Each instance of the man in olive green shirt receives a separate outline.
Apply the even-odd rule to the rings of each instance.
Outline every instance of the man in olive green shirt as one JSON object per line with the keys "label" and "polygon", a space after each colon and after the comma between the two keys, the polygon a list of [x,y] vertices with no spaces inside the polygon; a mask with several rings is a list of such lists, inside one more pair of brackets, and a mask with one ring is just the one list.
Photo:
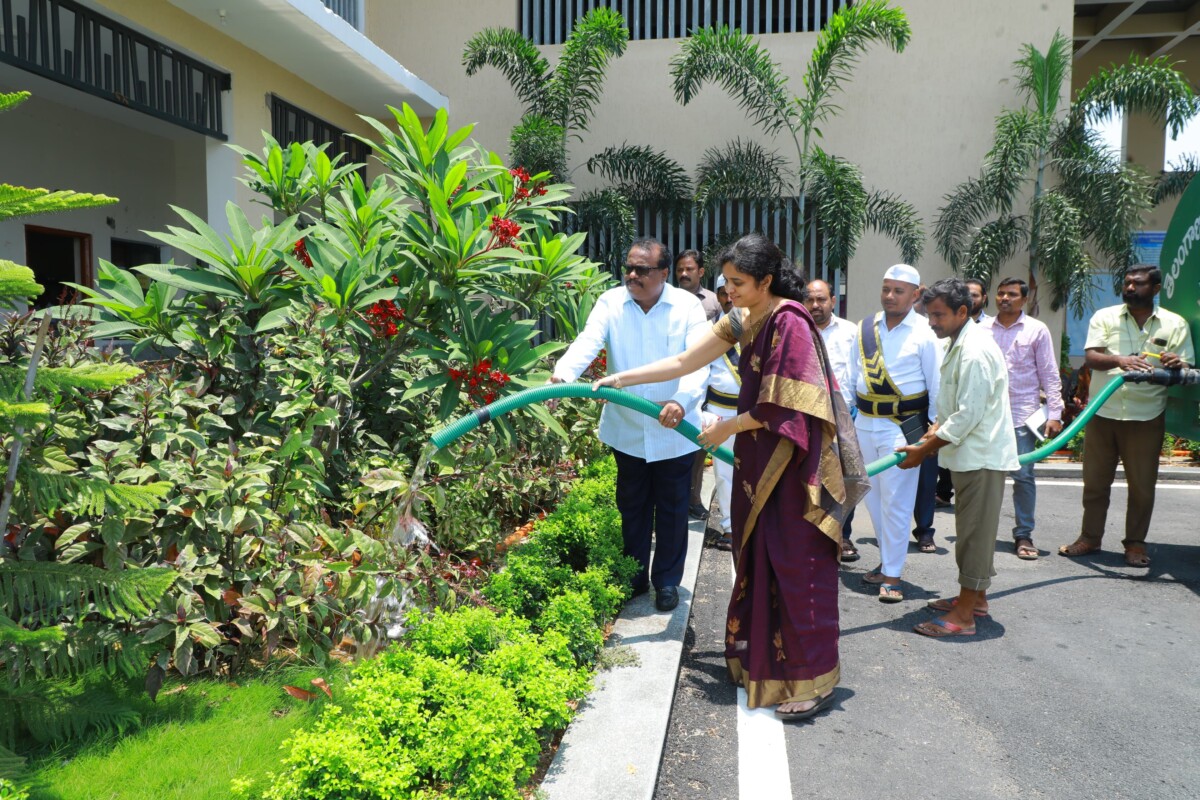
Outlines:
{"label": "man in olive green shirt", "polygon": [[950,470],[957,498],[955,555],[959,570],[959,597],[933,600],[928,607],[945,613],[942,617],[915,625],[914,631],[935,638],[975,634],[975,617],[987,614],[986,592],[995,573],[993,560],[1006,475],[1019,467],[1017,445],[1010,417],[1007,368],[1004,356],[988,330],[972,322],[970,292],[964,281],[955,278],[938,281],[923,295],[929,324],[939,339],[950,339],[950,346],[941,366],[936,421],[920,443],[903,448],[906,455],[899,468],[908,469],[918,466],[924,459],[937,451],[940,464]]}
{"label": "man in olive green shirt", "polygon": [[[1124,546],[1127,565],[1146,568],[1150,562],[1145,545],[1153,510],[1160,452],[1165,428],[1166,387],[1147,384],[1125,384],[1110,397],[1085,428],[1083,516],[1079,539],[1059,549],[1061,555],[1077,557],[1100,549],[1118,460],[1123,464],[1128,488]],[[1085,362],[1093,371],[1091,390],[1094,396],[1116,375],[1124,371],[1149,370],[1160,365],[1168,370],[1194,364],[1194,350],[1187,322],[1178,315],[1155,306],[1154,299],[1161,287],[1161,270],[1147,265],[1137,265],[1127,270],[1123,293],[1124,304],[1098,310],[1089,322]]]}

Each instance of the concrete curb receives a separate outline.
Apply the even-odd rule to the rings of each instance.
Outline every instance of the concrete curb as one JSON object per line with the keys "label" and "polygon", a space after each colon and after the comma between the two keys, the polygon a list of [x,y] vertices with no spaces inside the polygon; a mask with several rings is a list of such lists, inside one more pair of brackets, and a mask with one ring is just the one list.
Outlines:
{"label": "concrete curb", "polygon": [[[1065,479],[1082,480],[1082,472],[1083,466],[1081,462],[1041,462],[1036,466],[1035,473],[1039,478],[1054,479]],[[1200,482],[1200,467],[1177,464],[1160,463],[1159,474],[1159,481],[1171,481]],[[1116,480],[1124,481],[1124,467],[1119,465],[1116,474]]]}
{"label": "concrete curb", "polygon": [[[540,789],[548,800],[653,800],[671,711],[707,523],[691,519],[689,540],[679,604],[669,615],[655,610],[653,591],[630,601],[623,609],[606,644],[606,649],[624,648],[637,662],[597,673],[593,689],[567,730]],[[708,497],[712,487],[712,470],[706,470],[702,493]]]}

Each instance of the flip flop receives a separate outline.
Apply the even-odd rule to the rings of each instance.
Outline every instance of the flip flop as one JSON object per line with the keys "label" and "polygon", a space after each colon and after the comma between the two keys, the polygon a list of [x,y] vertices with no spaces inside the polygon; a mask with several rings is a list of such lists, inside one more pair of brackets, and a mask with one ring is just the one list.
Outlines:
{"label": "flip flop", "polygon": [[[958,598],[940,598],[929,601],[926,606],[928,609],[945,613],[954,609],[958,603]],[[985,617],[989,615],[989,611],[976,608],[972,611],[975,617]]]}
{"label": "flip flop", "polygon": [[1015,553],[1019,559],[1026,560],[1037,560],[1039,557],[1039,553],[1032,540],[1026,537],[1016,539],[1014,543]]}
{"label": "flip flop", "polygon": [[863,575],[862,580],[865,583],[872,585],[878,585],[883,583],[884,579],[881,566],[875,568]]}
{"label": "flip flop", "polygon": [[945,638],[953,636],[970,636],[976,634],[976,627],[966,628],[940,618],[920,623],[914,626],[914,632],[932,638]]}
{"label": "flip flop", "polygon": [[936,553],[937,547],[931,536],[930,538],[922,538],[917,541],[917,546],[920,553]]}
{"label": "flip flop", "polygon": [[726,534],[721,536],[714,541],[714,547],[719,550],[728,552],[732,552],[732,541],[730,535]]}
{"label": "flip flop", "polygon": [[776,718],[785,721],[799,721],[808,719],[828,709],[833,705],[834,699],[833,692],[824,697],[818,698],[816,704],[808,710],[796,712],[782,712],[776,709],[774,713]]}
{"label": "flip flop", "polygon": [[879,585],[879,591],[878,600],[882,603],[898,603],[904,600],[903,592],[899,585],[895,585],[883,583]]}

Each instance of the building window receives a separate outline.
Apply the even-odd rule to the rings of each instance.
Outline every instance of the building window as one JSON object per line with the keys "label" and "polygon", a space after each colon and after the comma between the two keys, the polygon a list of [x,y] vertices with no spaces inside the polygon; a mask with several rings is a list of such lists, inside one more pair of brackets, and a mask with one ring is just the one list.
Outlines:
{"label": "building window", "polygon": [[1196,161],[1200,160],[1200,118],[1192,118],[1186,123],[1184,128],[1176,138],[1172,139],[1168,130],[1165,137],[1164,170],[1169,172],[1183,170],[1192,168]]}
{"label": "building window", "polygon": [[296,142],[311,141],[318,145],[329,144],[326,152],[332,160],[338,155],[344,155],[343,163],[365,164],[368,157],[368,148],[366,144],[354,138],[342,129],[271,94],[272,136],[285,148]]}
{"label": "building window", "polygon": [[147,264],[157,264],[162,262],[162,249],[160,245],[116,238],[110,239],[110,263],[118,267],[128,270]]}
{"label": "building window", "polygon": [[1126,133],[1125,118],[1123,114],[1117,113],[1103,121],[1088,124],[1087,129],[1099,137],[1101,147],[1113,154],[1117,159],[1123,161],[1126,150],[1125,137]]}
{"label": "building window", "polygon": [[45,287],[43,293],[32,301],[33,307],[41,308],[52,305],[69,303],[75,291],[66,284],[75,283],[87,286],[92,285],[92,238],[89,234],[73,231],[25,225],[25,263],[34,273],[36,280]]}
{"label": "building window", "polygon": [[597,7],[612,7],[624,16],[632,40],[685,38],[696,28],[727,26],[752,34],[794,33],[820,31],[835,12],[852,4],[852,0],[518,0],[518,30],[537,45],[551,45],[564,43],[578,19]]}
{"label": "building window", "polygon": [[322,0],[325,7],[331,12],[342,18],[358,31],[363,32],[364,0]]}

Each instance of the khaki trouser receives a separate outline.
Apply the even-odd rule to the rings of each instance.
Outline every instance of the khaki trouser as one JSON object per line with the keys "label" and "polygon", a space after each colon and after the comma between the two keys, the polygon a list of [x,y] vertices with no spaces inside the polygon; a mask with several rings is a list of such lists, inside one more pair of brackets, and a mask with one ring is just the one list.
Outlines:
{"label": "khaki trouser", "polygon": [[1104,535],[1112,485],[1118,460],[1123,464],[1128,488],[1124,546],[1141,545],[1146,541],[1153,511],[1161,448],[1165,429],[1165,413],[1146,421],[1124,421],[1095,416],[1086,424],[1083,466],[1083,515],[1080,537],[1098,546]]}
{"label": "khaki trouser", "polygon": [[695,453],[690,475],[690,486],[689,505],[701,505],[707,509],[708,505],[704,503],[701,496],[702,492],[703,473],[705,466],[705,462],[707,453],[702,449]]}
{"label": "khaki trouser", "polygon": [[959,571],[959,585],[965,589],[979,591],[988,589],[995,573],[994,566],[995,546],[1007,472],[982,469],[964,472],[950,471],[956,496],[955,515],[956,540],[955,556]]}

